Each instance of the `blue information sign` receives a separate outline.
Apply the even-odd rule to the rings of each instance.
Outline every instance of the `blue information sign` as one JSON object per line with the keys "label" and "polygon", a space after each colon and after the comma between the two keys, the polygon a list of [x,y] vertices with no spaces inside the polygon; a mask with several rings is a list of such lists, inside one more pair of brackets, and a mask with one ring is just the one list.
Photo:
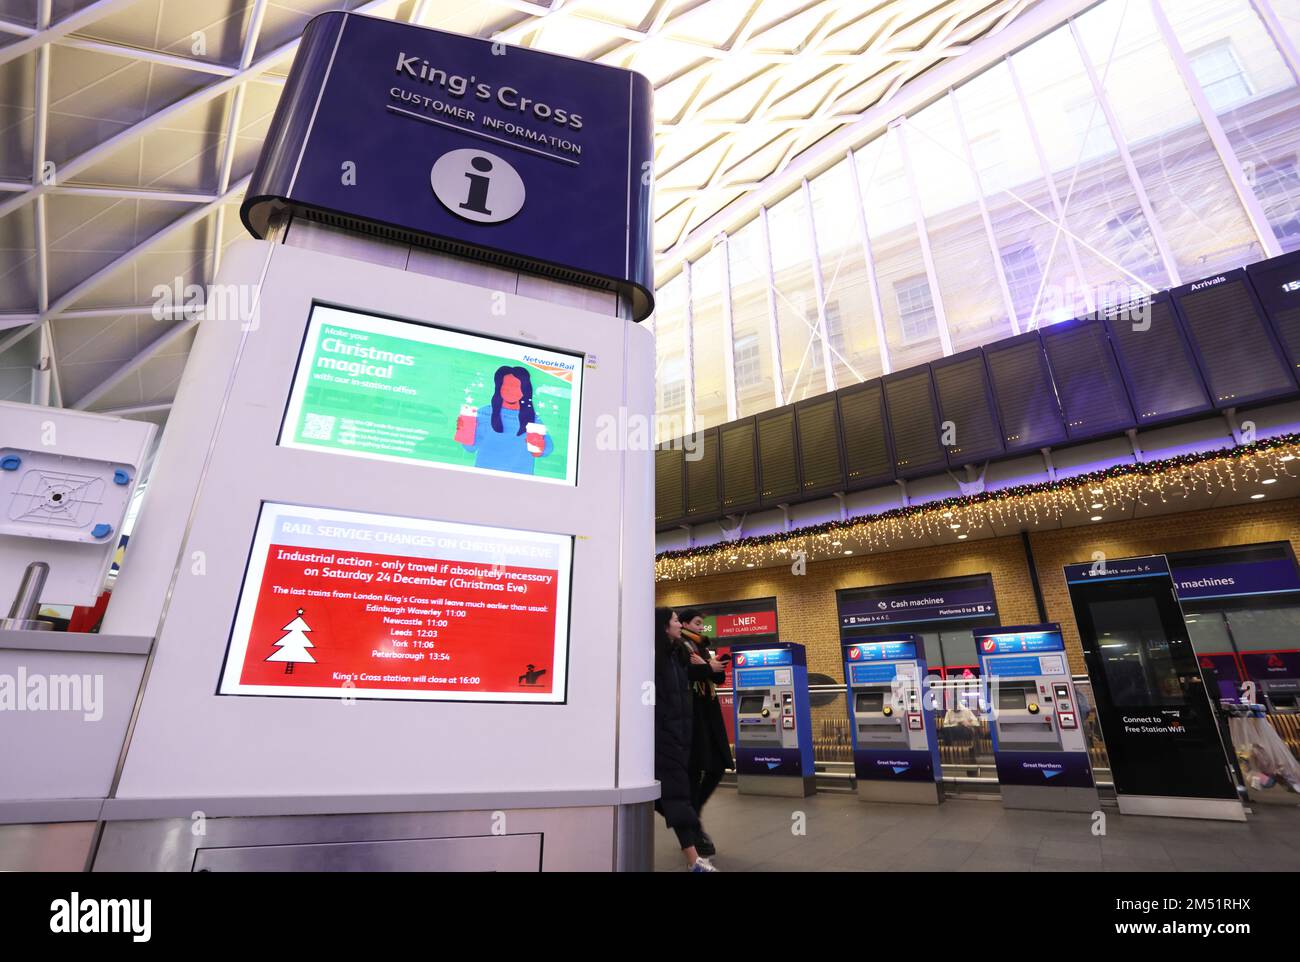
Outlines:
{"label": "blue information sign", "polygon": [[1068,565],[1065,568],[1066,581],[1070,584],[1164,576],[1168,577],[1169,569],[1165,556],[1160,555],[1121,559],[1102,559],[1092,562]]}
{"label": "blue information sign", "polygon": [[649,315],[653,302],[651,175],[653,129],[650,81],[634,71],[355,14],[331,12],[316,16],[306,28],[240,213],[254,236],[264,236],[273,213],[285,208],[359,229],[379,229],[388,237],[406,232],[436,248],[572,279],[575,273],[628,295],[637,320]]}
{"label": "blue information sign", "polygon": [[981,575],[920,584],[885,585],[843,590],[837,593],[838,609],[841,631],[852,631],[875,626],[901,626],[919,623],[963,619],[997,618],[997,609],[991,575]]}

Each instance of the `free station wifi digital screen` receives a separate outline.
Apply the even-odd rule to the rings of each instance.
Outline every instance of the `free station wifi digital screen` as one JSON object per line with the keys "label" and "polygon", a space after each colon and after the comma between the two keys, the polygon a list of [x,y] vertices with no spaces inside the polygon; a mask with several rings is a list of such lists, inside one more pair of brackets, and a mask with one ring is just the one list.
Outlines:
{"label": "free station wifi digital screen", "polygon": [[573,536],[265,502],[261,508],[217,694],[415,700],[561,703],[565,697]]}
{"label": "free station wifi digital screen", "polygon": [[464,471],[521,476],[544,482],[575,485],[583,357],[577,355],[323,305],[313,306],[279,441],[282,447],[319,450],[384,460],[428,464]]}

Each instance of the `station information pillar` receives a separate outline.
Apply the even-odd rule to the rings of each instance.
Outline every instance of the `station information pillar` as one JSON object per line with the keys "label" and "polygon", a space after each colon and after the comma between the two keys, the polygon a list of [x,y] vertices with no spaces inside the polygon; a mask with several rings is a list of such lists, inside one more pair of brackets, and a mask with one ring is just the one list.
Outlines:
{"label": "station information pillar", "polygon": [[[309,23],[241,212],[252,238],[227,248],[215,289],[244,295],[202,322],[106,623],[158,637],[105,812],[95,868],[437,868],[600,869],[648,867],[653,780],[653,710],[640,696],[654,669],[647,634],[653,607],[653,336],[638,323],[653,308],[649,229],[650,87],[633,72],[454,35],[352,14],[327,13]],[[465,111],[433,117],[429,77],[476,77],[464,91]],[[193,812],[206,815],[205,835],[190,833]]]}

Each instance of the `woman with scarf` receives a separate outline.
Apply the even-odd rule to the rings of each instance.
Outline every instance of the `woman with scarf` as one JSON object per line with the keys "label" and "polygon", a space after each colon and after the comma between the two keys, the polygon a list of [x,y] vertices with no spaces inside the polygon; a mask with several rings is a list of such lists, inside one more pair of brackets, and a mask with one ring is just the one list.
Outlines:
{"label": "woman with scarf", "polygon": [[[698,815],[720,782],[726,770],[734,765],[727,732],[716,687],[725,682],[725,666],[710,651],[704,636],[705,620],[700,612],[688,609],[682,616],[682,636],[690,652],[689,676],[692,683],[692,702],[693,730],[689,766],[692,794],[692,805]],[[703,856],[712,856],[717,851],[713,841],[701,826],[696,848]]]}

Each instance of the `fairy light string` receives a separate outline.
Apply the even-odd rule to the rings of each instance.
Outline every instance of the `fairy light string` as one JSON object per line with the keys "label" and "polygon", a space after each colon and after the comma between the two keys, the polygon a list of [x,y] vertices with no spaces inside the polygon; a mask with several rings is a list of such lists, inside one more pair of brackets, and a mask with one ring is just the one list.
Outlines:
{"label": "fairy light string", "polygon": [[817,524],[779,533],[720,542],[689,549],[662,552],[656,556],[656,581],[671,581],[788,563],[791,555],[802,551],[809,560],[843,555],[843,546],[852,541],[852,549],[887,549],[919,537],[952,539],[955,544],[960,534],[995,526],[1032,526],[1082,512],[1095,516],[1115,508],[1183,500],[1197,493],[1212,495],[1246,484],[1259,484],[1267,478],[1293,477],[1289,466],[1300,454],[1300,434],[1286,434],[1231,448],[1182,455],[1153,461],[1121,464],[1073,477],[960,496]]}

